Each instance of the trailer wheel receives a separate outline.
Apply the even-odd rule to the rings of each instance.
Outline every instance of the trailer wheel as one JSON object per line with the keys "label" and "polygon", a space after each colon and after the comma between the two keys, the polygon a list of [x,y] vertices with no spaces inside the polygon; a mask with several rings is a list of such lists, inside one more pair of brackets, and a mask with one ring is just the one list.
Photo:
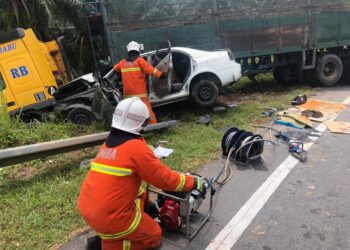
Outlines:
{"label": "trailer wheel", "polygon": [[206,107],[213,106],[216,102],[219,95],[219,91],[217,86],[214,82],[207,80],[202,80],[197,83],[194,86],[191,93],[192,97],[197,104],[201,106]]}
{"label": "trailer wheel", "polygon": [[331,86],[338,82],[341,77],[343,73],[343,64],[341,60],[337,55],[333,54],[326,54],[319,59],[318,62],[316,70],[318,79],[320,83],[321,83],[325,86]]}
{"label": "trailer wheel", "polygon": [[91,112],[91,111],[81,108],[74,108],[70,110],[67,116],[67,120],[68,120],[77,125],[82,126],[88,126],[92,124],[92,123],[95,119],[94,115]]}

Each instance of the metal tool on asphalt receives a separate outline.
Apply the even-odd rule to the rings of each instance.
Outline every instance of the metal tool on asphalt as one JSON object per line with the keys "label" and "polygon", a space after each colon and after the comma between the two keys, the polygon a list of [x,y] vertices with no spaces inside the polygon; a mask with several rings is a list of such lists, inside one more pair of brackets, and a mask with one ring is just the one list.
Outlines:
{"label": "metal tool on asphalt", "polygon": [[302,162],[305,162],[307,158],[307,153],[304,149],[304,145],[303,143],[299,141],[289,140],[289,151],[292,156],[296,158]]}
{"label": "metal tool on asphalt", "polygon": [[304,150],[304,145],[301,141],[295,140],[291,138],[290,134],[284,132],[280,132],[275,136],[278,138],[279,138],[288,143],[288,150],[291,155],[302,162],[305,162],[307,159],[307,151]]}

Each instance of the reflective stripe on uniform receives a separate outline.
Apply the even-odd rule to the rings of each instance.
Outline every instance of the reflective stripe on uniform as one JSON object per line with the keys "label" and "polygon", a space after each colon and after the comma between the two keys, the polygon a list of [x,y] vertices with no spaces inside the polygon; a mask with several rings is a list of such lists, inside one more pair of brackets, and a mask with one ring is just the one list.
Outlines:
{"label": "reflective stripe on uniform", "polygon": [[152,73],[154,77],[156,77],[157,69],[154,69]]}
{"label": "reflective stripe on uniform", "polygon": [[128,240],[123,240],[123,250],[130,250],[131,248],[131,242]]}
{"label": "reflective stripe on uniform", "polygon": [[136,97],[140,97],[140,98],[144,97],[148,97],[147,93],[142,94],[130,95],[124,95],[125,98]]}
{"label": "reflective stripe on uniform", "polygon": [[141,71],[141,68],[139,67],[135,67],[131,68],[127,68],[121,69],[122,74],[123,73],[130,72],[134,72]]}
{"label": "reflective stripe on uniform", "polygon": [[130,234],[134,231],[135,231],[139,224],[141,220],[141,214],[142,216],[141,207],[141,200],[137,198],[135,201],[136,205],[136,214],[134,219],[132,223],[127,230],[114,234],[106,234],[96,233],[103,239],[118,239],[125,236]]}
{"label": "reflective stripe on uniform", "polygon": [[137,197],[140,197],[145,191],[145,190],[141,185],[138,191]]}
{"label": "reflective stripe on uniform", "polygon": [[128,168],[126,168],[110,166],[94,162],[91,163],[91,168],[90,170],[97,172],[103,173],[108,175],[121,176],[129,176],[132,174],[132,170]]}
{"label": "reflective stripe on uniform", "polygon": [[180,181],[176,189],[175,190],[176,192],[181,191],[182,191],[183,188],[185,184],[185,175],[181,174],[180,175]]}

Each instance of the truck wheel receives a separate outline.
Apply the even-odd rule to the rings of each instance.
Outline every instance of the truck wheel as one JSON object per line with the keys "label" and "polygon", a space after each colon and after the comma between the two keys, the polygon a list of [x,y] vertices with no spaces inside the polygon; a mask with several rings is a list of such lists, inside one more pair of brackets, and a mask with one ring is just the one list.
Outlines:
{"label": "truck wheel", "polygon": [[71,110],[70,110],[67,116],[67,120],[68,120],[77,125],[83,126],[87,126],[92,124],[92,123],[95,119],[94,115],[89,111],[85,109],[81,108],[75,108]]}
{"label": "truck wheel", "polygon": [[321,83],[325,86],[331,86],[338,82],[343,73],[343,64],[341,60],[337,55],[333,54],[326,54],[319,59],[316,70],[318,79],[320,83]]}
{"label": "truck wheel", "polygon": [[201,106],[206,107],[213,106],[216,102],[219,95],[219,91],[218,88],[214,82],[207,80],[202,80],[197,83],[194,86],[191,93],[192,97],[197,104]]}

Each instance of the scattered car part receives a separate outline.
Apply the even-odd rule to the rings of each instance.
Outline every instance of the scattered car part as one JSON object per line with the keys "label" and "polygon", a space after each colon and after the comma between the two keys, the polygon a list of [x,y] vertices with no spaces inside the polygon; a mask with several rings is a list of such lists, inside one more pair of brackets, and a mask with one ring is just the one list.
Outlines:
{"label": "scattered car part", "polygon": [[218,113],[227,111],[227,108],[223,106],[217,106],[219,107],[214,107],[213,110],[215,113]]}
{"label": "scattered car part", "polygon": [[277,110],[278,109],[272,108],[270,109],[269,109],[261,113],[261,116],[265,116],[264,117],[273,115]]}
{"label": "scattered car part", "polygon": [[305,95],[299,95],[295,97],[294,97],[291,103],[293,105],[299,105],[303,104],[307,102],[307,96]]}
{"label": "scattered car part", "polygon": [[205,125],[209,125],[211,122],[211,118],[209,114],[207,114],[207,115],[199,117],[199,120],[198,118],[197,123]]}
{"label": "scattered car part", "polygon": [[322,118],[323,116],[322,112],[314,110],[303,110],[301,113],[301,115],[308,117],[318,118]]}

